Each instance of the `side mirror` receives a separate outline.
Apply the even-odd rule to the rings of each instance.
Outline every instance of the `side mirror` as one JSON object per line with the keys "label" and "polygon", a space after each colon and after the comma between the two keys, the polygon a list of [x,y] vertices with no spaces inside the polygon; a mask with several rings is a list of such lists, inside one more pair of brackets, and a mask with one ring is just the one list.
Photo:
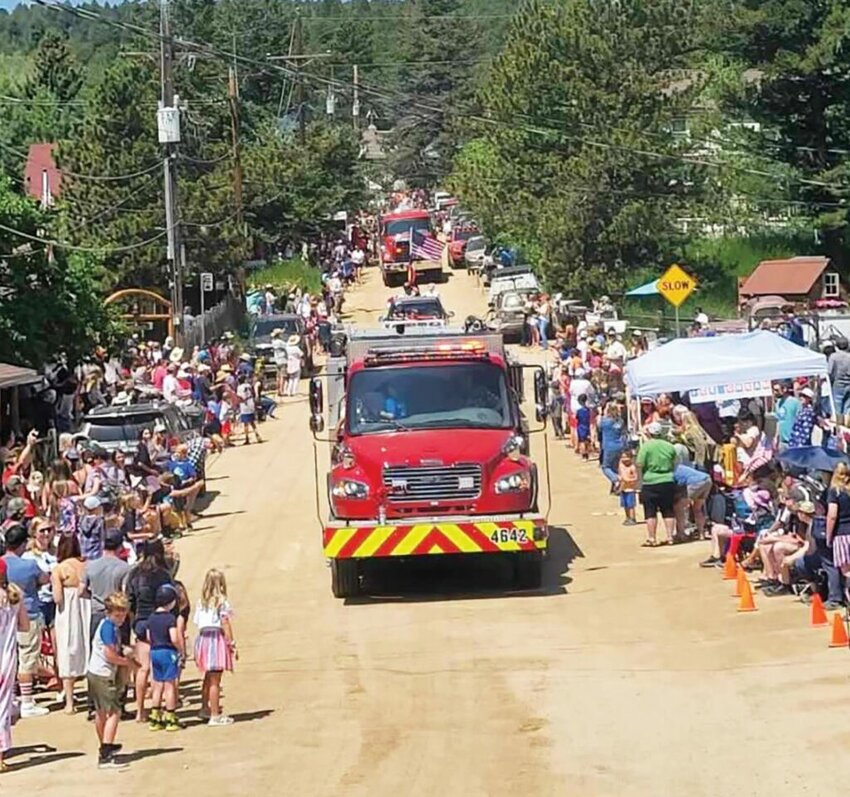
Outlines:
{"label": "side mirror", "polygon": [[323,386],[320,378],[315,377],[310,381],[309,396],[309,404],[312,416],[323,416],[324,411],[323,392]]}
{"label": "side mirror", "polygon": [[547,400],[548,388],[545,374],[542,368],[535,371],[534,378],[535,411],[537,421],[541,422],[545,420],[547,416]]}
{"label": "side mirror", "polygon": [[309,424],[311,432],[316,435],[324,431],[324,419],[322,415],[318,414],[312,414],[310,418]]}

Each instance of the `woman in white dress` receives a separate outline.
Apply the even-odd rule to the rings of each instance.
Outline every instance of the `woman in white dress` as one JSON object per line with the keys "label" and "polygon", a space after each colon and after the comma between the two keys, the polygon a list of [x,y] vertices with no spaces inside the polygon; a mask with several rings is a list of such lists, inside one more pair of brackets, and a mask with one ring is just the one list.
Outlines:
{"label": "woman in white dress", "polygon": [[62,681],[65,703],[65,713],[74,714],[74,686],[77,679],[86,676],[90,649],[89,631],[91,620],[91,600],[80,595],[81,586],[84,582],[85,563],[82,559],[77,535],[64,535],[60,540],[57,551],[58,562],[51,575],[54,600],[56,605],[55,631],[56,637],[56,663],[59,676]]}
{"label": "woman in white dress", "polygon": [[0,774],[9,768],[3,759],[5,752],[12,747],[11,728],[15,718],[15,690],[18,665],[17,632],[29,632],[29,621],[20,590],[15,585],[7,586],[5,562],[0,558]]}

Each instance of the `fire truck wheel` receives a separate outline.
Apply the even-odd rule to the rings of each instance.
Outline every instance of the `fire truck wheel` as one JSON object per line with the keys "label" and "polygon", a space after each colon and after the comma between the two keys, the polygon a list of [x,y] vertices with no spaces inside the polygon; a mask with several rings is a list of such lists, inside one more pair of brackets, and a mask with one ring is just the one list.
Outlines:
{"label": "fire truck wheel", "polygon": [[353,597],[358,595],[360,591],[360,580],[359,563],[353,559],[333,559],[331,562],[332,590],[334,597],[341,598]]}
{"label": "fire truck wheel", "polygon": [[516,586],[520,589],[535,589],[540,587],[542,582],[542,554],[538,551],[524,552],[516,554],[514,558],[514,578]]}

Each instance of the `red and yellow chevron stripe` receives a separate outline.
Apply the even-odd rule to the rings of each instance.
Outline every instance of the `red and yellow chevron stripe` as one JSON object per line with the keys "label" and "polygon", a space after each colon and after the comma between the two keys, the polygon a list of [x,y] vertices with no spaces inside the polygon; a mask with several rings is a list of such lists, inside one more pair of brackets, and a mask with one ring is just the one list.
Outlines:
{"label": "red and yellow chevron stripe", "polygon": [[359,558],[464,553],[483,553],[543,550],[547,544],[546,524],[542,518],[524,520],[461,522],[463,523],[433,522],[404,525],[366,525],[326,527],[323,533],[324,555],[328,558]]}

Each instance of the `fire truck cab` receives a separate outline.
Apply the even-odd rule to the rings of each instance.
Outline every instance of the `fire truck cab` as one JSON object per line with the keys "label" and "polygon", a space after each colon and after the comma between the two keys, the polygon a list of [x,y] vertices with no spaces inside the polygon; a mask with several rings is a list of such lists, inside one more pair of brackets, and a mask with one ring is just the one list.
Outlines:
{"label": "fire truck cab", "polygon": [[[389,287],[396,287],[404,284],[407,278],[407,269],[413,258],[411,254],[413,246],[412,236],[416,233],[432,236],[430,213],[426,210],[414,209],[393,212],[384,215],[379,218],[379,236],[380,244],[379,253],[383,282]],[[440,282],[442,275],[442,264],[438,261],[415,260],[414,266],[425,282]]]}
{"label": "fire truck cab", "polygon": [[[332,447],[326,485],[329,514],[323,525],[323,548],[331,567],[333,595],[341,598],[359,594],[364,567],[369,560],[424,556],[501,555],[512,559],[516,584],[522,588],[538,587],[548,536],[547,523],[538,508],[538,469],[528,455],[527,424],[521,410],[524,368],[534,368],[536,419],[545,422],[546,379],[542,368],[509,362],[501,336],[492,334],[470,335],[459,330],[410,327],[400,334],[397,330],[349,330],[343,355],[329,358],[327,373],[328,418]],[[322,379],[310,382],[311,428],[315,435],[324,429],[325,412]],[[317,490],[323,480],[317,475]]]}

